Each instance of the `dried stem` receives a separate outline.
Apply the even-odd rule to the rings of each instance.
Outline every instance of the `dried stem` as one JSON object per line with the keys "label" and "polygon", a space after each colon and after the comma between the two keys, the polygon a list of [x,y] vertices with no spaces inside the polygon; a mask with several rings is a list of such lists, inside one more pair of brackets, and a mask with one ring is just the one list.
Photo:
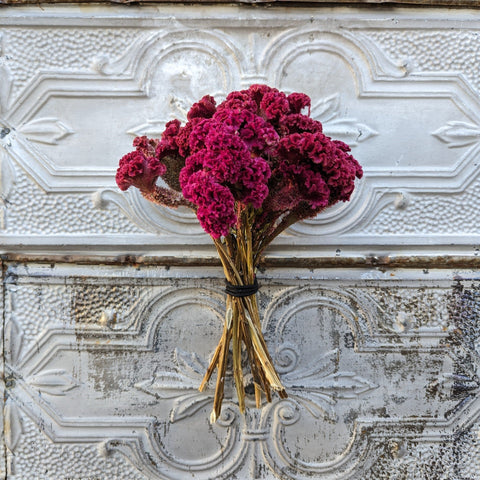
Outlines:
{"label": "dried stem", "polygon": [[[218,369],[211,421],[216,421],[220,414],[224,393],[225,376],[230,346],[232,342],[233,374],[240,410],[243,414],[245,410],[245,399],[244,378],[242,366],[242,345],[245,345],[247,356],[254,383],[256,407],[260,408],[262,401],[262,391],[269,403],[272,399],[271,390],[275,390],[281,398],[285,398],[287,394],[275,369],[261,330],[261,323],[256,296],[234,297],[227,295],[227,311],[222,335],[206,373],[199,388],[203,392],[214,371]],[[234,285],[240,286],[253,284],[255,280],[255,259],[263,245],[254,241],[251,227],[255,213],[250,207],[238,211],[239,221],[236,229],[222,240],[214,238],[214,243],[217,249],[227,281]]]}

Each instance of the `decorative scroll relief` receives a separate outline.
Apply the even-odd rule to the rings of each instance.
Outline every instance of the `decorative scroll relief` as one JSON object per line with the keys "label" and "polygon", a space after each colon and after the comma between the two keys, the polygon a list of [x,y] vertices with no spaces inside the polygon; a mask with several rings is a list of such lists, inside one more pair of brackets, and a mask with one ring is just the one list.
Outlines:
{"label": "decorative scroll relief", "polygon": [[[91,53],[90,70],[86,69],[86,56],[82,54],[81,68],[41,68],[12,96],[13,87],[21,73],[22,56],[2,63],[1,118],[3,136],[0,141],[4,151],[48,192],[95,192],[95,205],[100,207],[113,203],[137,226],[148,233],[179,234],[196,237],[201,231],[192,215],[186,212],[168,212],[149,205],[137,196],[120,194],[114,186],[113,178],[118,158],[128,150],[132,134],[160,135],[165,123],[173,117],[184,118],[189,105],[206,93],[215,94],[219,100],[229,91],[256,82],[267,82],[285,90],[306,91],[313,99],[312,115],[324,122],[327,133],[355,145],[354,154],[365,166],[366,174],[350,203],[338,206],[317,218],[295,226],[290,233],[301,236],[362,232],[373,222],[379,212],[415,192],[438,192],[442,194],[461,191],[474,179],[474,161],[479,145],[478,99],[458,68],[432,73],[399,61],[357,17],[340,15],[336,24],[300,15],[283,22],[278,11],[259,32],[256,21],[248,17],[225,21],[220,18],[191,18],[180,23],[158,18],[154,27],[140,27],[134,17],[125,21],[137,32],[127,43],[120,28],[117,52],[103,35],[95,34],[96,44],[88,44]],[[11,57],[16,51],[11,43],[16,37],[6,29],[3,38],[4,49]],[[379,16],[377,22],[379,32],[390,28],[390,20]],[[101,27],[115,29],[106,18]],[[60,24],[50,30],[61,37]]]}
{"label": "decorative scroll relief", "polygon": [[[8,267],[6,318],[6,376],[9,462],[12,478],[34,478],[39,475],[38,462],[20,462],[25,428],[31,418],[52,444],[96,444],[103,457],[120,454],[148,478],[181,479],[187,474],[199,479],[221,478],[304,479],[319,475],[323,478],[376,478],[368,473],[377,458],[378,443],[414,437],[417,442],[450,441],[450,436],[477,420],[480,410],[476,397],[479,386],[476,375],[479,359],[477,336],[478,291],[467,282],[455,281],[446,273],[429,281],[431,296],[417,306],[435,312],[432,301],[448,302],[450,314],[440,325],[435,317],[402,330],[389,328],[405,315],[404,305],[387,301],[392,292],[401,296],[418,291],[419,281],[411,272],[397,272],[394,281],[387,271],[380,280],[362,280],[360,271],[338,285],[336,278],[308,279],[309,287],[302,287],[301,272],[276,272],[270,280],[263,279],[260,302],[264,307],[264,332],[290,398],[239,414],[231,382],[226,385],[227,398],[219,423],[209,424],[212,389],[201,393],[196,390],[220,334],[224,305],[221,280],[202,269],[136,270],[72,267]],[[43,296],[67,282],[71,287],[64,303],[78,306],[58,318],[46,311],[47,317],[38,319],[44,328],[32,336],[25,295]],[[125,312],[107,307],[103,313],[98,308],[98,292],[131,284],[138,290]],[[247,375],[245,389],[252,391]]]}
{"label": "decorative scroll relief", "polygon": [[[405,69],[389,63],[371,43],[351,39],[346,33],[291,30],[277,34],[275,41],[267,44],[262,51],[258,42],[254,44],[257,49],[249,52],[258,75],[261,64],[266,77],[275,79],[274,83],[285,91],[299,89],[308,92],[314,100],[312,115],[325,122],[325,132],[355,144],[362,143],[354,150],[358,158],[366,158],[367,175],[361,188],[356,191],[353,202],[341,205],[315,220],[305,222],[292,228],[292,232],[317,235],[355,229],[356,220],[372,219],[377,211],[393,201],[391,194],[385,196],[385,177],[391,184],[393,173],[397,189],[415,190],[419,177],[424,178],[434,191],[439,188],[456,190],[470,180],[472,159],[476,152],[471,149],[459,161],[457,153],[449,155],[439,141],[429,136],[432,120],[427,114],[410,119],[409,115],[423,104],[427,113],[432,102],[438,103],[436,122],[443,118],[446,123],[458,108],[465,111],[463,97],[469,97],[469,103],[477,101],[460,79],[453,78],[409,78]],[[159,136],[165,124],[171,117],[163,117],[135,127],[130,132],[138,135],[144,129],[155,136]],[[400,115],[382,121],[383,132],[371,127],[384,115],[385,107],[390,111],[401,110]],[[319,79],[321,87],[305,85],[305,64],[311,77]],[[185,106],[178,108],[178,102],[173,97],[174,117],[185,117]],[[460,116],[472,114],[476,110],[473,104],[469,112],[461,111]],[[380,151],[399,152],[392,156],[379,155]],[[145,223],[146,215],[136,217],[136,223]],[[247,62],[237,53],[241,68]],[[125,202],[118,193],[116,203]],[[357,118],[367,119],[375,119],[364,123]],[[342,93],[338,93],[339,82],[342,86]],[[188,90],[184,98],[191,99]],[[403,131],[405,136],[399,136],[398,131]],[[346,115],[346,111],[359,113]],[[319,91],[323,97],[318,99]],[[408,144],[403,140],[409,138]]]}

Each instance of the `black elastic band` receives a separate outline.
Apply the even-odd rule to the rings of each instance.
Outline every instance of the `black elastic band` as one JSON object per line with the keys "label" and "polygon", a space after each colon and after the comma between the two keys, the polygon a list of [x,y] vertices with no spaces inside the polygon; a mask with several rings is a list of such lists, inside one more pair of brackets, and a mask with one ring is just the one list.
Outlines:
{"label": "black elastic band", "polygon": [[259,290],[259,286],[256,277],[253,284],[249,285],[234,285],[227,281],[226,280],[226,285],[225,292],[230,295],[234,297],[244,297],[248,296],[253,295]]}

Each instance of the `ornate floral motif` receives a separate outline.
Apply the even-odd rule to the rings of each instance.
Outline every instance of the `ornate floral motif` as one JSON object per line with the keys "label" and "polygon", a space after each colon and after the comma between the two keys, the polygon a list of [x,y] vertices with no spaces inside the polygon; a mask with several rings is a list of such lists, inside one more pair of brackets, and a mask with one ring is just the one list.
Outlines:
{"label": "ornate floral motif", "polygon": [[[317,419],[323,415],[328,420],[334,421],[338,419],[335,409],[336,403],[340,400],[356,400],[363,394],[378,387],[378,386],[354,372],[337,371],[339,350],[336,349],[318,356],[318,358],[312,359],[308,366],[297,369],[293,363],[282,368],[283,373],[281,376],[285,386],[293,400]],[[280,358],[284,357],[287,352],[298,351],[298,347],[292,349],[292,345],[282,345],[276,355]]]}
{"label": "ornate floral motif", "polygon": [[194,353],[190,354],[176,348],[174,355],[177,372],[156,372],[153,378],[138,383],[134,386],[144,392],[152,395],[159,399],[174,399],[174,405],[170,413],[170,420],[173,422],[181,420],[188,416],[194,415],[200,409],[210,404],[214,395],[199,392],[198,387],[203,377],[208,364],[201,359]]}
{"label": "ornate floral motif", "polygon": [[321,120],[323,124],[325,134],[335,138],[341,139],[351,146],[356,146],[359,142],[363,142],[379,134],[374,129],[358,121],[356,118],[342,117],[341,112],[341,98],[339,93],[336,93],[318,101],[312,107],[311,113],[312,117]]}
{"label": "ornate floral motif", "polygon": [[[362,272],[353,272],[347,288],[340,288],[333,274],[305,288],[292,271],[288,278],[263,281],[261,303],[265,309],[264,332],[290,397],[241,416],[234,401],[233,384],[225,385],[226,400],[217,424],[208,423],[212,389],[200,394],[197,389],[220,329],[223,296],[215,279],[205,280],[205,268],[161,272],[154,269],[130,270],[109,278],[103,267],[89,267],[87,277],[85,268],[68,266],[68,277],[82,278],[82,305],[91,305],[98,321],[60,326],[56,319],[44,319],[47,327],[27,346],[22,325],[14,314],[25,315],[15,288],[30,289],[32,295],[38,295],[38,281],[54,287],[65,282],[64,269],[11,266],[9,296],[15,308],[8,307],[5,332],[7,401],[6,405],[7,447],[14,453],[23,442],[25,413],[42,428],[53,443],[99,442],[99,453],[104,456],[123,455],[137,470],[152,479],[182,480],[187,473],[198,480],[240,477],[279,478],[303,480],[315,475],[324,478],[368,478],[369,465],[377,458],[374,447],[379,440],[407,436],[421,424],[423,430],[416,437],[430,439],[451,434],[470,418],[464,411],[477,409],[476,334],[471,335],[474,346],[437,332],[385,331],[380,317],[390,313],[381,309],[377,300],[418,286],[408,284],[408,277],[361,279]],[[125,308],[132,321],[115,330],[104,324],[98,307],[98,288],[106,292],[120,281],[129,284],[134,281],[140,290]],[[472,290],[459,292],[450,306],[458,326],[466,332],[476,326],[469,313],[477,311],[477,293]],[[244,377],[248,401],[253,402],[249,378]],[[10,471],[15,471],[14,455],[9,453]],[[376,300],[368,293],[375,283]],[[464,361],[467,350],[472,352],[468,365]],[[72,401],[81,394],[82,405]],[[410,391],[411,399],[401,395]],[[392,315],[400,308],[394,304]],[[446,287],[435,287],[442,293]]]}
{"label": "ornate floral motif", "polygon": [[45,118],[37,118],[21,125],[17,130],[24,135],[27,140],[50,145],[56,145],[61,140],[74,132],[56,117],[47,117]]}
{"label": "ornate floral motif", "polygon": [[466,147],[479,142],[480,140],[480,126],[469,123],[458,121],[449,121],[446,125],[431,133],[440,140],[448,145],[448,148]]}
{"label": "ornate floral motif", "polygon": [[21,438],[23,432],[22,407],[23,401],[18,399],[23,397],[22,392],[28,392],[27,395],[33,396],[40,395],[63,396],[71,390],[79,386],[78,381],[68,372],[64,369],[40,369],[34,367],[32,371],[23,365],[25,357],[30,353],[25,347],[23,329],[12,314],[6,323],[4,332],[6,349],[5,354],[5,385],[6,389],[5,420],[5,443],[9,453],[8,461],[10,474],[15,472],[14,458],[15,449]]}

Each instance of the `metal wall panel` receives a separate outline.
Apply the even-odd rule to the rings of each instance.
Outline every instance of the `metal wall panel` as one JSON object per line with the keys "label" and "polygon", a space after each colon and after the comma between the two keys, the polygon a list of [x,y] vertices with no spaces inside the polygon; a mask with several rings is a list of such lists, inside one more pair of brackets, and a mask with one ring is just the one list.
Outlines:
{"label": "metal wall panel", "polygon": [[[232,6],[193,6],[123,7],[85,6],[5,7],[0,10],[0,240],[3,256],[3,273],[4,421],[0,475],[11,480],[196,479],[382,479],[475,480],[480,478],[478,377],[480,298],[477,268],[480,239],[478,153],[480,146],[480,99],[479,95],[480,21],[473,10],[350,8],[259,8]],[[312,97],[312,115],[323,122],[326,132],[351,144],[366,172],[351,201],[290,229],[273,244],[258,276],[265,335],[290,397],[240,416],[230,384],[222,416],[215,426],[208,423],[212,390],[200,394],[196,389],[219,336],[224,308],[223,278],[210,242],[191,213],[154,208],[133,191],[119,192],[114,183],[116,164],[137,133],[158,136],[167,120],[184,117],[189,105],[207,93],[220,97],[252,83],[267,83],[287,91],[304,91]]]}

